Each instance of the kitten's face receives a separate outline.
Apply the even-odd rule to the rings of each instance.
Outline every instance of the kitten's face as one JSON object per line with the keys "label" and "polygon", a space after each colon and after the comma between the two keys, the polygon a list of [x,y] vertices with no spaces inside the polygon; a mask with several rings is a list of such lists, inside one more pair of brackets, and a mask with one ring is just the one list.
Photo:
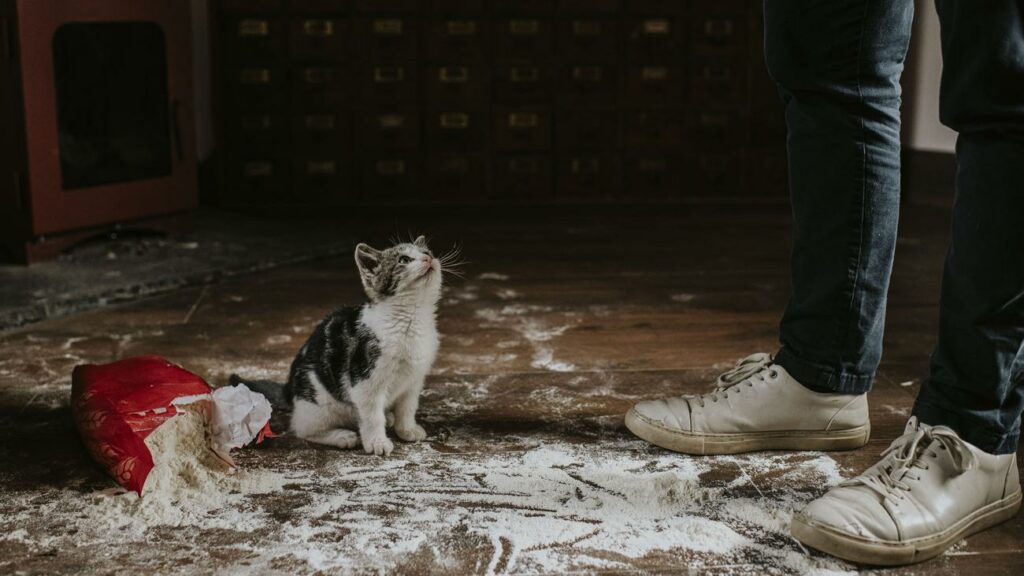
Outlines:
{"label": "kitten's face", "polygon": [[441,263],[428,248],[424,237],[421,236],[411,243],[402,243],[383,250],[377,250],[365,244],[358,244],[355,253],[355,258],[365,290],[371,300],[381,300],[398,295],[412,295],[416,294],[439,295],[442,281]]}

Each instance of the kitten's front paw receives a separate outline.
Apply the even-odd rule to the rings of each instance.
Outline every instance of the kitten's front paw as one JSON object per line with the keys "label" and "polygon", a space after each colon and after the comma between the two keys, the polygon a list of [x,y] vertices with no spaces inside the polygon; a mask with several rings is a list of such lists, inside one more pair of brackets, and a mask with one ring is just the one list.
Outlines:
{"label": "kitten's front paw", "polygon": [[385,436],[371,436],[363,438],[363,447],[366,453],[381,456],[386,456],[392,453],[394,446],[392,442]]}
{"label": "kitten's front paw", "polygon": [[399,438],[407,442],[416,442],[424,440],[427,436],[426,432],[419,424],[413,424],[410,428],[396,427],[395,432]]}

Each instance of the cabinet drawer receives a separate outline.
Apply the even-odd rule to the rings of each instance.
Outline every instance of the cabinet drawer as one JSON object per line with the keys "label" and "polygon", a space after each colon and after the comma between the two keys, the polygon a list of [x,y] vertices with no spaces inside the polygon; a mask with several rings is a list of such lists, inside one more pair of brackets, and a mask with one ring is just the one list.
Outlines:
{"label": "cabinet drawer", "polygon": [[627,156],[625,163],[623,190],[624,196],[640,198],[661,198],[678,196],[680,192],[683,172],[681,156],[665,154],[647,154]]}
{"label": "cabinet drawer", "polygon": [[551,114],[549,110],[497,109],[494,114],[493,125],[493,135],[495,149],[503,151],[536,150],[545,150],[550,148],[551,140]]}
{"label": "cabinet drawer", "polygon": [[365,148],[387,150],[414,149],[418,147],[419,141],[419,117],[417,112],[411,110],[360,111],[355,113],[360,125],[358,147]]}
{"label": "cabinet drawer", "polygon": [[282,0],[222,0],[222,6],[225,11],[229,13],[261,13],[277,11],[281,8]]}
{"label": "cabinet drawer", "polygon": [[344,105],[349,99],[348,91],[351,87],[347,80],[350,74],[347,68],[328,65],[302,65],[292,67],[292,78],[291,82],[292,104],[293,109],[300,111],[310,109],[337,109]]}
{"label": "cabinet drawer", "polygon": [[371,18],[358,18],[352,21],[353,33],[357,48],[357,53],[360,59],[376,62],[389,62],[399,60],[415,60],[417,53],[417,38],[419,22],[411,18],[394,15]]}
{"label": "cabinet drawer", "polygon": [[493,194],[498,197],[512,199],[521,199],[541,197],[550,197],[553,191],[552,164],[551,156],[545,155],[532,155],[512,156],[504,155],[496,158],[494,162],[492,181]]}
{"label": "cabinet drawer", "polygon": [[[615,12],[619,4],[618,0],[558,0],[557,7],[559,13],[572,15],[581,14],[609,14]],[[624,0],[624,4],[629,3],[629,0]]]}
{"label": "cabinet drawer", "polygon": [[566,105],[614,105],[617,88],[617,68],[613,66],[607,66],[599,64],[570,64],[562,67],[560,74],[560,88],[558,92],[559,100]]}
{"label": "cabinet drawer", "polygon": [[652,17],[632,18],[626,20],[624,38],[627,60],[631,62],[643,63],[666,62],[683,59],[685,43],[682,27],[677,19],[663,16]]}
{"label": "cabinet drawer", "polygon": [[230,153],[251,157],[280,158],[289,150],[288,132],[286,118],[278,113],[263,112],[240,113],[231,116],[227,123],[226,130],[226,139]]}
{"label": "cabinet drawer", "polygon": [[499,65],[495,67],[493,80],[494,88],[494,97],[497,102],[508,103],[546,101],[552,98],[552,69],[549,65],[529,64],[511,64]]}
{"label": "cabinet drawer", "polygon": [[[623,2],[623,9],[630,13],[639,14],[652,14],[656,15],[663,14],[677,15],[685,13],[686,2],[679,0],[627,0]],[[705,0],[714,2],[718,0]]]}
{"label": "cabinet drawer", "polygon": [[357,196],[357,189],[355,183],[359,181],[347,160],[333,154],[302,154],[293,161],[292,171],[294,183],[292,196],[296,202],[317,203],[334,203],[354,200]]}
{"label": "cabinet drawer", "polygon": [[349,0],[289,0],[286,4],[289,11],[294,14],[314,14],[331,13],[338,14],[347,11],[350,5]]}
{"label": "cabinet drawer", "polygon": [[684,192],[691,196],[738,196],[741,192],[747,167],[743,155],[730,152],[703,152],[694,154],[689,161],[690,168],[687,180],[687,188]]}
{"label": "cabinet drawer", "polygon": [[324,151],[342,152],[350,149],[351,141],[351,131],[350,120],[347,116],[334,112],[308,112],[294,116],[292,120],[292,145],[296,151],[302,154],[322,153]]}
{"label": "cabinet drawer", "polygon": [[381,155],[364,158],[362,164],[363,199],[368,201],[383,200],[403,200],[422,199],[416,195],[417,189],[418,169],[414,157],[403,155]]}
{"label": "cabinet drawer", "polygon": [[695,107],[689,111],[688,126],[692,141],[701,148],[713,150],[733,150],[749,146],[749,123],[743,110],[737,109],[715,109]]}
{"label": "cabinet drawer", "polygon": [[247,15],[227,17],[224,41],[225,54],[230,62],[255,62],[267,60],[273,60],[284,56],[286,40],[286,34],[284,21],[276,16],[264,15]]}
{"label": "cabinet drawer", "polygon": [[562,150],[579,149],[584,150],[611,149],[616,147],[618,140],[618,113],[612,109],[591,110],[569,109],[558,112],[556,117],[555,128],[556,147]]}
{"label": "cabinet drawer", "polygon": [[494,40],[494,58],[499,61],[542,61],[552,56],[552,26],[550,21],[534,17],[524,17],[522,18],[503,18],[495,21]]}
{"label": "cabinet drawer", "polygon": [[677,111],[633,111],[626,114],[625,139],[625,146],[630,149],[655,149],[678,148],[682,146],[682,122],[681,113]]}
{"label": "cabinet drawer", "polygon": [[615,61],[617,55],[619,43],[619,29],[615,21],[592,18],[575,18],[570,20],[564,20],[557,22],[558,36],[557,43],[559,57],[566,61],[597,61],[606,60]]}
{"label": "cabinet drawer", "polygon": [[426,143],[428,150],[436,152],[470,152],[482,150],[485,144],[486,116],[483,112],[466,110],[443,110],[428,113],[426,123]]}
{"label": "cabinet drawer", "polygon": [[487,101],[487,88],[486,69],[481,65],[453,64],[449,65],[444,64],[425,67],[425,75],[424,86],[426,101],[431,105],[468,103],[476,105]]}
{"label": "cabinet drawer", "polygon": [[425,46],[427,59],[457,62],[475,61],[483,59],[485,55],[484,48],[484,39],[489,38],[488,31],[488,22],[478,18],[449,18],[430,20],[425,35]]}
{"label": "cabinet drawer", "polygon": [[416,101],[418,96],[417,69],[415,65],[399,64],[370,65],[360,70],[360,95],[362,102],[368,105],[374,105],[378,103],[412,103]]}
{"label": "cabinet drawer", "polygon": [[617,164],[611,156],[581,153],[583,154],[563,154],[558,157],[557,196],[571,198],[607,198],[617,191],[619,184],[619,176]]}
{"label": "cabinet drawer", "polygon": [[745,104],[748,96],[747,83],[747,60],[743,57],[703,56],[692,59],[690,66],[690,92],[693,104],[720,107],[738,107]]}
{"label": "cabinet drawer", "polygon": [[262,111],[283,109],[287,104],[287,95],[284,88],[286,84],[282,67],[276,64],[266,64],[266,65],[246,66],[235,68],[227,73],[229,85],[228,92],[230,100],[226,105],[226,109],[257,110]]}
{"label": "cabinet drawer", "polygon": [[352,7],[358,12],[413,12],[417,11],[420,5],[420,0],[351,0]]}
{"label": "cabinet drawer", "polygon": [[301,60],[324,61],[339,61],[347,58],[349,51],[348,41],[350,37],[349,21],[338,18],[321,18],[308,17],[291,19],[289,27],[290,51],[292,59]]}
{"label": "cabinet drawer", "polygon": [[694,51],[700,53],[717,53],[722,52],[743,53],[747,45],[751,20],[750,11],[745,0],[720,0],[711,2],[696,2],[690,4],[689,15],[689,34]]}
{"label": "cabinet drawer", "polygon": [[426,157],[424,169],[425,186],[431,197],[456,199],[483,199],[485,194],[485,185],[486,163],[485,158],[478,154],[433,154]]}
{"label": "cabinet drawer", "polygon": [[290,190],[290,167],[287,160],[269,158],[240,156],[230,159],[227,163],[226,185],[225,193],[233,204],[247,205],[252,204],[269,204],[282,203],[286,200]]}
{"label": "cabinet drawer", "polygon": [[652,106],[663,107],[680,107],[684,105],[684,81],[682,67],[673,65],[651,64],[647,65],[631,65],[626,68],[626,79],[624,85],[625,92],[624,96],[626,105],[642,107]]}

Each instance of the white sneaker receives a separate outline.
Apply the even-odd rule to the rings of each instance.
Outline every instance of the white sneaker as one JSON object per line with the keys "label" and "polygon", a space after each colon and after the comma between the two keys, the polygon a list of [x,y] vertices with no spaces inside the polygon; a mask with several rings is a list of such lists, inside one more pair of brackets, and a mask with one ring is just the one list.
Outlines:
{"label": "white sneaker", "polygon": [[938,555],[960,539],[1012,518],[1021,507],[1021,489],[1015,454],[993,455],[983,452],[960,438],[949,427],[920,424],[912,417],[904,435],[893,442],[878,463],[856,478],[843,482],[794,516],[791,526],[792,536],[806,545],[853,562],[878,565],[898,565],[919,562]]}
{"label": "white sneaker", "polygon": [[867,443],[870,433],[866,395],[848,395],[819,393],[802,386],[783,367],[773,364],[771,355],[762,353],[750,356],[738,362],[734,368],[719,377],[717,389],[713,393],[640,402],[627,413],[625,420],[626,427],[639,437],[663,448],[689,454],[727,454],[770,449],[803,450],[837,450],[858,448]]}

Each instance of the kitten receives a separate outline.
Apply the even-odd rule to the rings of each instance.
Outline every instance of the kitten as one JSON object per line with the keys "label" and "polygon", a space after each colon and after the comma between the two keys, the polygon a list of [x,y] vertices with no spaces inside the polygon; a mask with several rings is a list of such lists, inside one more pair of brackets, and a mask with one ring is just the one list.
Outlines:
{"label": "kitten", "polygon": [[441,294],[443,258],[434,257],[422,236],[411,243],[401,243],[381,251],[360,243],[355,249],[355,261],[369,302],[357,307],[343,307],[331,313],[317,326],[292,363],[287,384],[282,386],[263,381],[247,382],[235,375],[231,375],[231,384],[242,383],[266,395],[277,411],[289,419],[288,428],[298,436],[315,443],[344,448],[355,448],[360,441],[365,452],[387,456],[394,449],[384,430],[393,420],[394,430],[399,439],[411,442],[423,440],[427,435],[415,418],[425,378],[435,359],[439,344],[436,322],[437,303]]}

